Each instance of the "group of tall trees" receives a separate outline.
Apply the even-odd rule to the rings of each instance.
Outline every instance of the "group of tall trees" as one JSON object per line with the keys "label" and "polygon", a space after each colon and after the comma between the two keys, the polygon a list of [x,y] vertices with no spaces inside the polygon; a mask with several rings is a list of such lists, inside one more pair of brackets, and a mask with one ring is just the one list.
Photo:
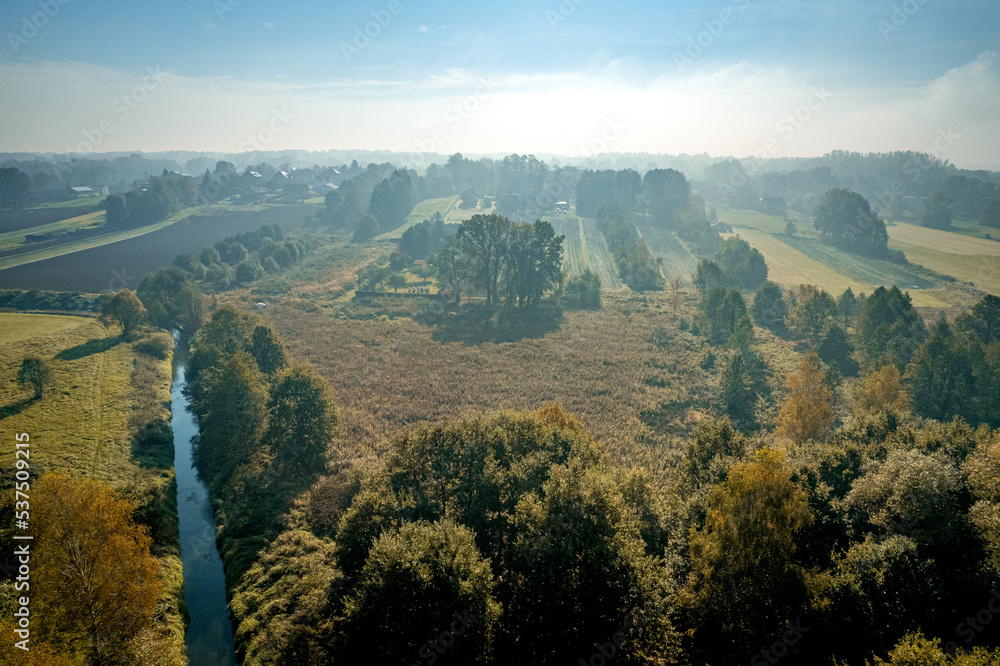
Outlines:
{"label": "group of tall trees", "polygon": [[228,581],[234,584],[254,560],[260,546],[278,536],[280,516],[288,509],[289,498],[305,489],[325,467],[327,450],[339,422],[338,408],[328,383],[311,367],[292,362],[278,336],[263,321],[228,307],[218,309],[198,332],[187,367],[187,394],[200,428],[195,448],[195,461],[213,496],[222,500],[218,522]]}
{"label": "group of tall trees", "polygon": [[532,224],[512,222],[505,217],[494,214],[478,214],[458,226],[456,233],[445,237],[442,248],[433,259],[440,279],[456,300],[460,300],[463,287],[470,284],[483,290],[488,306],[498,304],[502,298],[507,306],[535,307],[548,290],[561,285],[562,245],[563,237],[555,234],[551,224],[545,221],[537,221]]}
{"label": "group of tall trees", "polygon": [[662,289],[665,283],[659,264],[633,223],[632,212],[623,204],[605,204],[598,210],[596,220],[598,228],[605,237],[615,261],[620,278],[631,288],[638,291]]}
{"label": "group of tall trees", "polygon": [[179,210],[194,205],[198,199],[198,187],[194,180],[187,176],[180,175],[171,177],[152,177],[147,185],[132,189],[123,194],[112,194],[106,198],[107,222],[113,226],[128,227],[142,226],[160,222]]}

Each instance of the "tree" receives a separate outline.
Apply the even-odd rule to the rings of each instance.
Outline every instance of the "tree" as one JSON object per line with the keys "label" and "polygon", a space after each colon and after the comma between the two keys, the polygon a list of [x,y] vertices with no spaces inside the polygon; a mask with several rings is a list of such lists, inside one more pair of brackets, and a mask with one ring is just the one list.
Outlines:
{"label": "tree", "polygon": [[691,188],[683,173],[672,169],[651,169],[645,175],[642,183],[646,199],[648,211],[654,225],[668,229],[675,229],[679,226],[678,213],[687,206],[691,192]]}
{"label": "tree", "polygon": [[737,236],[724,240],[714,258],[719,267],[726,273],[731,274],[741,285],[744,290],[754,290],[767,280],[768,268],[763,255],[755,248],[751,247],[747,241]]}
{"label": "tree", "polygon": [[492,640],[501,609],[493,595],[493,578],[489,563],[479,555],[472,531],[449,522],[406,524],[396,533],[385,533],[376,540],[356,586],[345,601],[345,611],[338,655],[357,662],[408,663],[417,655],[429,661],[440,656],[442,644],[429,642],[443,635],[448,662],[473,664],[485,662],[492,649]]}
{"label": "tree", "polygon": [[17,379],[18,383],[23,387],[32,389],[35,399],[42,398],[45,386],[51,378],[51,372],[44,360],[38,357],[28,357],[23,359],[18,370]]}
{"label": "tree", "polygon": [[108,196],[105,201],[106,215],[108,225],[125,227],[130,226],[130,219],[126,197],[122,194],[114,194]]}
{"label": "tree", "polygon": [[132,516],[135,506],[96,480],[75,480],[69,476],[49,474],[40,478],[34,487],[32,516],[36,540],[32,556],[32,601],[47,620],[38,627],[55,645],[63,645],[92,663],[136,663],[126,658],[120,661],[126,642],[150,626],[162,585],[159,562],[150,555],[151,540],[146,527],[134,524]]}
{"label": "tree", "polygon": [[208,266],[219,263],[221,259],[219,252],[215,247],[209,246],[202,249],[199,255],[199,259],[203,265]]}
{"label": "tree", "polygon": [[442,247],[431,261],[432,266],[436,269],[446,291],[450,292],[456,303],[460,303],[462,290],[473,278],[474,270],[470,257],[466,255],[457,236],[452,234],[446,238]]}
{"label": "tree", "polygon": [[822,235],[848,250],[878,255],[883,255],[887,251],[888,235],[884,222],[875,215],[868,201],[858,193],[845,189],[832,189],[822,196],[816,208],[814,226]]}
{"label": "tree", "polygon": [[727,341],[736,329],[737,324],[747,313],[747,309],[741,293],[737,290],[727,290],[716,288],[709,292],[702,302],[701,306],[709,325],[709,339],[714,344],[721,344]]}
{"label": "tree", "polygon": [[969,311],[960,317],[956,322],[956,328],[963,332],[973,335],[984,345],[1000,340],[1000,297],[991,294],[986,296]]}
{"label": "tree", "polygon": [[774,282],[766,281],[755,292],[752,308],[752,315],[755,323],[759,326],[780,334],[786,330],[785,321],[788,313],[788,309],[783,297],[783,292],[780,286]]}
{"label": "tree", "polygon": [[714,261],[704,259],[699,262],[694,280],[695,284],[703,297],[716,288],[727,288],[732,285],[724,272]]}
{"label": "tree", "polygon": [[889,364],[864,376],[857,390],[855,405],[855,411],[891,411],[898,415],[902,415],[909,410],[909,397],[902,388],[901,373],[895,365]]}
{"label": "tree", "polygon": [[235,468],[249,460],[260,445],[260,439],[266,423],[267,389],[254,359],[244,351],[238,351],[222,361],[210,376],[203,396],[198,399],[200,431],[195,452],[199,468],[214,490],[222,486]]}
{"label": "tree", "polygon": [[530,307],[536,306],[548,289],[560,284],[562,280],[562,242],[565,236],[556,236],[551,224],[545,221],[536,221],[533,225],[525,224],[514,224],[511,228],[504,259],[503,278],[507,306],[524,305]]}
{"label": "tree", "polygon": [[197,329],[201,324],[204,308],[204,296],[199,288],[192,280],[190,274],[175,266],[147,275],[140,283],[136,293],[140,300],[148,308],[148,319],[155,325],[168,330],[177,326],[190,333]]}
{"label": "tree", "polygon": [[497,286],[512,235],[512,225],[509,219],[495,214],[478,214],[462,223],[457,232],[459,250],[469,258],[469,262],[474,268],[477,284],[485,289],[487,306],[494,304],[498,299]]}
{"label": "tree", "polygon": [[272,376],[287,365],[288,357],[285,347],[273,330],[268,326],[261,324],[254,327],[250,342],[249,351],[261,372],[267,375]]}
{"label": "tree", "polygon": [[825,374],[820,368],[819,358],[814,351],[803,356],[798,371],[790,374],[787,379],[789,394],[778,415],[778,426],[775,432],[775,436],[787,438],[798,444],[803,444],[810,440],[819,439],[829,432],[835,418],[832,406],[832,395],[824,382]]}
{"label": "tree", "polygon": [[564,301],[575,307],[583,309],[601,309],[601,281],[598,275],[587,268],[581,275],[571,278],[567,283],[564,294]]}
{"label": "tree", "polygon": [[904,380],[910,394],[913,411],[923,417],[946,421],[957,415],[973,425],[982,421],[979,406],[979,378],[985,374],[983,361],[984,351],[979,340],[953,335],[946,328],[931,337],[916,353],[907,366]]}
{"label": "tree", "polygon": [[366,242],[374,239],[380,230],[380,226],[376,217],[370,213],[366,213],[361,219],[351,239],[355,242]]}
{"label": "tree", "polygon": [[985,209],[981,217],[980,221],[983,226],[994,228],[1000,228],[1000,199],[994,199]]}
{"label": "tree", "polygon": [[789,219],[786,223],[784,230],[785,235],[791,236],[795,236],[798,230],[797,225],[793,221]]}
{"label": "tree", "polygon": [[948,229],[952,226],[951,208],[952,200],[940,191],[936,191],[925,199],[920,221],[922,226],[938,229]]}
{"label": "tree", "polygon": [[927,337],[926,328],[918,313],[913,309],[910,297],[894,287],[888,290],[880,286],[866,300],[857,325],[860,341],[859,349],[865,366],[869,368],[879,366],[887,362],[894,362],[901,371]]}
{"label": "tree", "polygon": [[0,207],[20,208],[34,201],[36,197],[32,189],[31,179],[28,175],[13,167],[0,168]]}
{"label": "tree", "polygon": [[248,258],[248,253],[247,248],[241,243],[233,241],[228,243],[216,244],[216,246],[221,256],[222,261],[231,266],[235,266]]}
{"label": "tree", "polygon": [[848,327],[854,319],[858,311],[859,303],[857,298],[849,286],[841,296],[837,304],[837,313],[842,319],[844,327]]}
{"label": "tree", "polygon": [[757,428],[756,408],[759,398],[766,395],[768,391],[766,381],[767,369],[765,364],[758,354],[751,349],[736,351],[725,366],[721,379],[721,397],[725,411],[741,430],[748,431]]}
{"label": "tree", "polygon": [[668,284],[670,292],[670,300],[673,314],[676,319],[678,308],[680,307],[682,300],[682,291],[684,283],[683,278],[678,275],[671,279]]}
{"label": "tree", "polygon": [[279,467],[300,469],[313,473],[321,471],[325,466],[325,456],[327,448],[336,432],[338,417],[335,400],[327,382],[308,366],[296,366],[286,370],[276,378],[271,388],[267,403],[268,421],[262,439],[263,443],[269,446]]}
{"label": "tree", "polygon": [[818,349],[819,358],[825,363],[831,366],[835,366],[837,370],[847,376],[856,376],[859,367],[852,357],[854,350],[846,332],[841,326],[835,324],[830,326]]}
{"label": "tree", "polygon": [[264,275],[264,271],[259,262],[255,259],[247,259],[238,263],[235,268],[235,278],[237,282],[243,284],[260,279]]}
{"label": "tree", "polygon": [[808,340],[813,349],[818,348],[836,312],[836,303],[830,294],[811,285],[801,285],[795,294],[793,304],[786,319],[789,328],[796,334]]}
{"label": "tree", "polygon": [[368,207],[371,214],[387,229],[393,229],[401,226],[413,208],[414,200],[411,175],[405,170],[399,169],[376,185],[372,192]]}
{"label": "tree", "polygon": [[781,452],[764,447],[756,453],[752,461],[737,464],[731,469],[727,479],[711,491],[705,525],[690,536],[691,576],[685,595],[695,619],[695,637],[699,663],[744,663],[763,645],[768,645],[785,630],[785,622],[801,617],[808,604],[803,570],[794,560],[795,534],[813,521],[806,492],[791,479],[792,471]]}
{"label": "tree", "polygon": [[104,297],[102,301],[102,316],[117,321],[122,329],[122,336],[127,339],[131,337],[132,333],[143,323],[146,317],[146,310],[136,293],[127,289],[123,289],[117,292],[112,292]]}

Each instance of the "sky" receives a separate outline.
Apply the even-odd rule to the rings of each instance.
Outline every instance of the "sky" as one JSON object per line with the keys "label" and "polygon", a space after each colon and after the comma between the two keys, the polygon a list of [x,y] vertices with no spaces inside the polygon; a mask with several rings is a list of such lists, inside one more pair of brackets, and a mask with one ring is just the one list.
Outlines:
{"label": "sky", "polygon": [[919,149],[967,168],[1000,168],[1000,4],[994,0],[725,0],[710,2],[574,0],[512,0],[502,3],[365,0],[358,2],[243,0],[177,0],[157,4],[121,0],[5,0],[0,6],[0,152],[208,151],[370,149],[471,154],[525,152],[583,157],[607,151],[773,157],[814,156],[838,149],[865,152]]}

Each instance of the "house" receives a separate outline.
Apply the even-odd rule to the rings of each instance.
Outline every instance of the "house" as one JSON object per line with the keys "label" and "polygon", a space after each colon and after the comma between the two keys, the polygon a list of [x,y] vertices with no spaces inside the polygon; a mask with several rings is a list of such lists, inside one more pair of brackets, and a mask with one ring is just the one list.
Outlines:
{"label": "house", "polygon": [[786,211],[786,207],[787,205],[785,199],[781,197],[765,197],[760,200],[760,210],[765,213],[771,215],[783,215]]}
{"label": "house", "polygon": [[270,190],[276,190],[281,189],[291,182],[291,179],[288,173],[284,171],[277,171],[268,181],[266,187]]}
{"label": "house", "polygon": [[299,199],[304,199],[312,197],[312,191],[310,185],[306,183],[291,183],[285,185],[283,189],[283,193],[286,198]]}
{"label": "house", "polygon": [[254,204],[261,204],[266,202],[268,198],[268,194],[267,190],[261,187],[252,187],[244,190],[239,196],[239,200],[241,203]]}
{"label": "house", "polygon": [[555,203],[555,213],[566,213],[568,210],[569,204],[565,201],[560,201]]}
{"label": "house", "polygon": [[338,186],[331,183],[318,181],[314,181],[312,188],[314,193],[318,196],[324,196],[330,192],[338,189]]}

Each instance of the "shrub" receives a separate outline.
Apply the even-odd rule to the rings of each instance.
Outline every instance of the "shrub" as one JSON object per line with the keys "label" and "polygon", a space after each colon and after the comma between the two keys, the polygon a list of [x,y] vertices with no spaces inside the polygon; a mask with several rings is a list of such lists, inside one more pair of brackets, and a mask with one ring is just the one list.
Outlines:
{"label": "shrub", "polygon": [[169,351],[173,346],[173,339],[167,332],[155,332],[138,341],[134,345],[134,349],[138,352],[157,359],[166,359]]}

